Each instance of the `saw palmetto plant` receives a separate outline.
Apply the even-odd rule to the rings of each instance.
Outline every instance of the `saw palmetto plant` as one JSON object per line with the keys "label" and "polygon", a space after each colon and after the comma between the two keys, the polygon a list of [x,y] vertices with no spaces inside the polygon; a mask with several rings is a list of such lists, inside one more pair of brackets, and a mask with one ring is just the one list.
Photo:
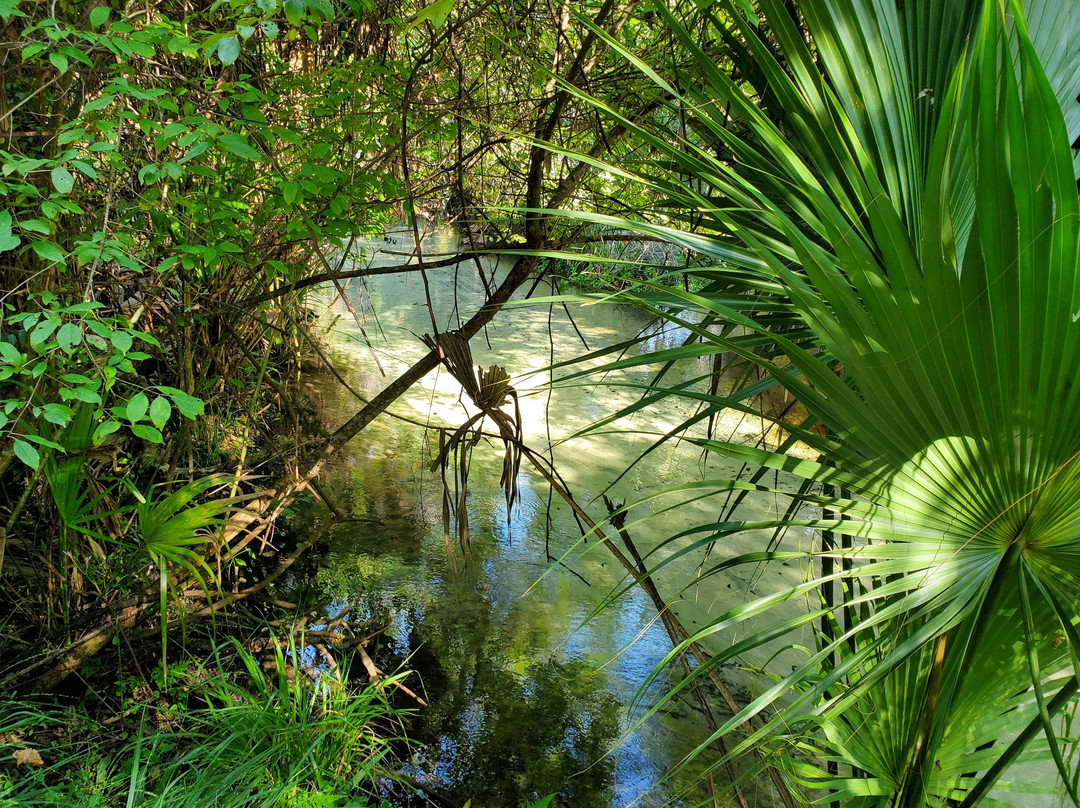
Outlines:
{"label": "saw palmetto plant", "polygon": [[[652,66],[610,38],[608,44],[654,80],[663,107],[650,128],[622,119],[652,150],[651,162],[616,169],[643,179],[664,198],[670,225],[597,219],[661,236],[714,260],[678,287],[639,287],[632,299],[688,331],[687,344],[629,362],[674,362],[708,353],[734,355],[789,391],[809,415],[800,424],[782,423],[789,440],[777,449],[753,448],[679,427],[666,436],[689,435],[707,451],[759,469],[748,483],[713,481],[718,491],[768,490],[773,470],[790,483],[776,491],[791,503],[783,518],[750,522],[730,513],[664,542],[683,553],[723,547],[725,538],[752,528],[773,530],[778,539],[757,552],[729,557],[714,550],[704,571],[706,583],[744,566],[803,558],[805,585],[768,594],[719,616],[696,635],[721,650],[681,686],[770,643],[814,641],[799,664],[776,675],[716,734],[725,735],[756,717],[755,731],[734,736],[732,755],[755,745],[772,751],[802,799],[856,806],[972,806],[1002,799],[1025,806],[1037,790],[1077,800],[1077,778],[1063,726],[1078,694],[1080,571],[1080,289],[1077,160],[1080,3],[1055,1],[802,0],[796,13],[780,0],[755,3],[703,3],[692,20],[657,2],[653,10],[688,55],[678,68]],[[698,402],[697,423],[725,407],[753,411],[747,398],[762,382],[729,393],[710,385],[664,387],[662,379],[636,407],[681,396]],[[812,551],[787,550],[781,531],[793,525],[817,531]],[[1025,784],[1025,760],[1043,767]],[[784,451],[798,441],[813,453]]]}

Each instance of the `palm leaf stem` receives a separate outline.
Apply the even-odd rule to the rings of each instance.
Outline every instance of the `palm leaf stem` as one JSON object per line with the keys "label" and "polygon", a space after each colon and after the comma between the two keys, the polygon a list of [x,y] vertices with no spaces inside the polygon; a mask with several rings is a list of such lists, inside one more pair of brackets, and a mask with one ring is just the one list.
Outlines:
{"label": "palm leaf stem", "polygon": [[930,748],[930,737],[938,707],[948,634],[944,632],[935,643],[931,668],[927,683],[923,706],[920,712],[917,732],[910,759],[905,769],[906,776],[899,789],[896,800],[897,808],[908,808],[922,805],[924,801],[924,769]]}

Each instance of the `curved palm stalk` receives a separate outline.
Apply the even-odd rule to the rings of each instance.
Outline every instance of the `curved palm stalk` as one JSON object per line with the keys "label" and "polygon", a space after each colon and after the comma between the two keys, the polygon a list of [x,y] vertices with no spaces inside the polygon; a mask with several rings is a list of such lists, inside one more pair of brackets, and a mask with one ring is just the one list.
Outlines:
{"label": "curved palm stalk", "polygon": [[[700,232],[621,222],[714,257],[720,267],[697,271],[699,291],[649,287],[634,300],[693,332],[698,343],[628,362],[660,362],[729,351],[764,370],[798,399],[829,434],[797,433],[821,458],[813,462],[705,437],[693,438],[709,452],[847,492],[840,497],[804,493],[799,499],[822,510],[749,524],[729,516],[671,538],[651,571],[747,529],[798,525],[853,535],[851,548],[826,547],[810,555],[808,568],[833,571],[726,612],[695,636],[721,649],[675,692],[724,663],[809,628],[819,631],[806,663],[778,678],[716,733],[721,736],[759,714],[766,722],[731,753],[762,743],[774,746],[807,799],[897,808],[977,804],[1016,763],[1041,756],[1072,782],[1053,722],[1077,692],[1077,607],[1080,597],[1080,349],[1080,221],[1074,160],[1076,48],[1075,3],[979,1],[805,0],[800,4],[814,44],[808,45],[781,0],[761,0],[770,42],[732,3],[721,0],[706,17],[713,29],[697,38],[659,1],[653,7],[691,57],[692,67],[675,84],[611,39],[607,44],[653,78],[672,108],[693,118],[685,134],[637,126],[604,107],[666,159],[637,172],[666,198],[666,209],[691,210]],[[737,83],[716,63],[714,43],[736,41],[753,64],[740,72],[755,84]],[[660,386],[638,406],[687,394],[714,408],[739,400],[747,390],[724,397]],[[711,575],[791,555],[763,550],[714,563]],[[844,584],[841,603],[818,597],[833,581]],[[695,326],[706,319],[742,327],[740,332]],[[814,606],[792,613],[790,601],[809,597]],[[768,91],[771,118],[754,103]],[[715,481],[717,491],[747,484]],[[1052,787],[1076,800],[1071,785]],[[1038,22],[1034,43],[1026,19]]]}

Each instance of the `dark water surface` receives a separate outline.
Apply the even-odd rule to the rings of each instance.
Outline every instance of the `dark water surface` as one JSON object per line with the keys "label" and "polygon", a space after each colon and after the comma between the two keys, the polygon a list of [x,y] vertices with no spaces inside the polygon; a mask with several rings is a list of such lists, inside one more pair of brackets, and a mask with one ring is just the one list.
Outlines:
{"label": "dark water surface", "polygon": [[[421,744],[406,771],[453,805],[510,808],[554,791],[572,807],[693,805],[703,798],[693,769],[661,781],[708,733],[697,703],[680,702],[628,734],[628,729],[647,705],[672,681],[662,676],[646,694],[637,690],[672,646],[647,597],[635,587],[605,608],[600,608],[625,581],[617,561],[593,541],[584,546],[572,515],[526,463],[517,478],[522,502],[508,515],[499,483],[502,444],[482,442],[475,448],[469,480],[471,545],[465,554],[452,536],[453,558],[448,557],[442,526],[442,480],[426,468],[438,446],[437,432],[382,416],[333,458],[322,479],[337,505],[362,521],[339,526],[319,574],[320,587],[335,597],[332,612],[364,590],[361,617],[386,629],[370,645],[381,668],[415,670],[430,706],[419,710],[408,731]],[[520,395],[526,442],[542,450],[549,436],[562,439],[633,400],[640,390],[599,388],[592,382],[556,390],[549,399],[543,367],[585,350],[630,338],[650,325],[641,313],[615,306],[574,308],[575,329],[562,309],[541,305],[504,312],[472,343],[476,363],[506,366]],[[339,299],[331,308],[330,351],[352,386],[369,398],[427,351],[416,335],[432,331],[421,278],[412,274],[380,276],[348,287],[349,301],[362,317],[373,348],[368,349],[352,316]],[[651,442],[631,430],[666,431],[690,410],[670,409],[557,445],[554,460],[578,498],[597,519],[605,514],[603,503],[592,502]],[[697,559],[687,559],[668,568],[658,581],[662,593],[675,601],[675,610],[691,630],[710,613],[744,598],[746,581],[739,577],[688,588]],[[613,486],[612,497],[632,501],[646,493],[706,473],[724,476],[724,469],[704,469],[695,449],[671,444],[650,455]],[[472,413],[455,381],[443,370],[434,372],[393,406],[394,414],[456,428]],[[472,315],[484,292],[473,265],[430,271],[431,298],[442,330]],[[662,514],[670,500],[642,506],[631,513],[630,530],[644,553],[687,525],[717,516],[720,504],[708,499]],[[360,407],[357,401],[333,379],[316,376],[306,382],[328,428],[336,427]],[[408,250],[412,239],[398,233],[365,245],[368,261],[374,248]],[[454,248],[453,233],[430,236],[425,247],[434,252]],[[751,784],[747,795],[751,805],[772,806],[771,796]],[[611,380],[643,384],[655,370],[640,369]],[[786,587],[800,579],[799,570],[768,572]],[[656,334],[650,348],[677,343],[681,334]],[[313,505],[303,517],[313,522],[327,517]],[[752,439],[756,424],[731,424]],[[380,265],[405,260],[380,254]],[[732,542],[732,553],[751,546]],[[380,376],[371,349],[387,375]]]}

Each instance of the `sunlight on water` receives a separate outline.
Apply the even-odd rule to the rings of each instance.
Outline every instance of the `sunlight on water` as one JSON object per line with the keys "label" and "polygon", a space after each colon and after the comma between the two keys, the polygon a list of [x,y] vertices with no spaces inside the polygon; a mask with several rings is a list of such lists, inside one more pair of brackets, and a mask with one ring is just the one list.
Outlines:
{"label": "sunlight on water", "polygon": [[[703,797],[691,770],[663,783],[662,779],[708,732],[697,701],[676,702],[673,710],[627,735],[627,729],[670,679],[662,676],[646,694],[637,690],[672,646],[647,596],[635,587],[600,611],[596,610],[626,584],[619,563],[594,540],[585,544],[568,508],[526,464],[517,477],[522,501],[508,514],[499,483],[502,444],[482,442],[475,450],[469,479],[471,547],[464,555],[451,534],[454,561],[448,559],[443,536],[440,475],[425,468],[438,444],[437,434],[398,420],[380,418],[334,458],[324,481],[338,504],[366,521],[339,527],[324,567],[346,569],[359,554],[382,561],[383,573],[367,593],[364,607],[370,623],[387,627],[378,639],[378,664],[389,671],[401,666],[419,672],[432,706],[418,714],[409,733],[424,744],[411,763],[411,776],[462,805],[470,797],[474,808],[515,805],[555,791],[571,806],[649,806],[693,804]],[[506,311],[471,342],[476,364],[505,366],[517,387],[526,443],[544,451],[551,436],[555,464],[577,498],[597,519],[606,514],[600,493],[628,502],[685,479],[734,476],[738,469],[707,466],[690,445],[666,444],[613,483],[651,444],[654,434],[669,431],[692,411],[666,401],[663,413],[638,413],[581,438],[573,434],[635,400],[641,389],[600,385],[592,378],[548,389],[548,366],[582,352],[581,333],[592,350],[648,332],[650,349],[679,344],[686,334],[660,330],[637,311],[611,306],[575,307],[572,324],[561,307],[537,306]],[[337,366],[350,368],[347,381],[369,397],[428,351],[417,336],[432,330],[421,279],[410,275],[382,275],[348,287],[349,302],[365,324],[369,347],[341,299],[333,304],[334,327],[328,338]],[[690,630],[746,597],[746,578],[734,577],[678,592],[677,586],[692,579],[696,560],[688,558],[668,567],[656,583]],[[433,372],[391,408],[398,415],[455,429],[476,412],[456,381],[443,369]],[[716,518],[721,503],[707,497],[672,512],[666,500],[642,504],[630,513],[628,527],[643,554],[692,524]],[[483,288],[471,263],[430,272],[432,302],[439,328],[454,327],[482,302]],[[329,429],[343,422],[360,405],[332,379],[309,378],[308,390]],[[803,579],[798,568],[767,569],[765,586],[788,589]],[[636,368],[606,381],[647,384],[656,368]],[[748,535],[726,543],[724,554],[760,547],[767,538]],[[434,251],[452,249],[452,234],[438,233],[427,240]],[[364,246],[402,249],[405,239],[393,234]],[[750,784],[751,805],[772,806],[772,796]],[[755,501],[744,516],[786,506],[786,502]],[[730,670],[733,688],[752,681]],[[681,372],[700,375],[709,369],[703,364]],[[402,261],[401,257],[381,256],[379,265]],[[757,439],[753,424],[743,427],[749,440]],[[676,547],[664,547],[656,557],[669,557]],[[372,350],[387,374],[379,376]]]}

